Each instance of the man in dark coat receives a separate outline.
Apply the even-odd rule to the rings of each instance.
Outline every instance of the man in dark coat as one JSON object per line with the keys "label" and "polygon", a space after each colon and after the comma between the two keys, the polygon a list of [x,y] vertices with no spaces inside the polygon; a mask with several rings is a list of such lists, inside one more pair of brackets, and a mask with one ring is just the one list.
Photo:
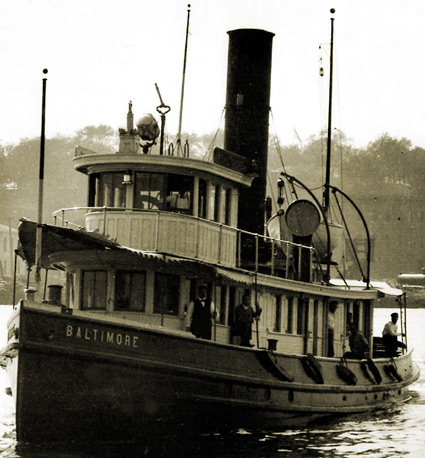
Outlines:
{"label": "man in dark coat", "polygon": [[195,300],[190,305],[192,316],[190,330],[196,337],[211,340],[212,334],[212,319],[216,314],[214,303],[207,297],[207,285],[201,284],[198,288],[198,294]]}
{"label": "man in dark coat", "polygon": [[254,321],[254,319],[258,319],[261,313],[262,309],[256,303],[256,310],[254,311],[251,305],[251,298],[249,293],[245,293],[242,300],[242,303],[235,308],[235,318],[233,328],[233,336],[240,336],[240,345],[242,346],[251,347],[250,341],[252,336],[252,324]]}

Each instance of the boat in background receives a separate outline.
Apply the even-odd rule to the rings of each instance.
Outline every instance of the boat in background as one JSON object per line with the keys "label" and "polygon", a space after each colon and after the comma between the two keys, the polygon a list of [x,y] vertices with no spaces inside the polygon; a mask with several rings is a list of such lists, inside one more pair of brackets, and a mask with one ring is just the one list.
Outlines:
{"label": "boat in background", "polygon": [[[373,303],[385,294],[400,295],[402,291],[369,282],[352,283],[333,279],[331,252],[318,257],[312,239],[320,224],[326,228],[326,246],[331,246],[329,226],[316,202],[295,201],[285,214],[289,234],[287,239],[262,235],[264,228],[272,44],[273,34],[264,30],[240,29],[229,32],[228,73],[224,148],[215,148],[212,162],[151,150],[160,132],[152,116],[144,116],[134,125],[133,105],[129,104],[126,129],[120,129],[120,150],[114,154],[99,154],[78,146],[73,160],[75,169],[87,176],[88,200],[86,207],[59,210],[54,216],[54,224],[41,224],[21,219],[19,254],[33,270],[38,264],[46,270],[46,286],[26,289],[26,298],[16,305],[8,323],[8,343],[1,353],[1,362],[10,377],[12,394],[16,403],[16,429],[18,442],[69,441],[135,441],[161,434],[235,428],[275,427],[318,416],[364,412],[385,408],[409,399],[408,386],[420,377],[409,347],[388,358],[379,345],[373,345]],[[260,319],[255,319],[251,346],[242,346],[234,334],[235,308],[246,294],[263,309]],[[211,339],[196,338],[190,331],[190,312],[199,286],[206,284],[211,307]],[[363,358],[350,358],[348,329],[354,325],[371,343]],[[53,269],[63,273],[64,284],[49,284],[47,273]],[[40,259],[36,259],[37,231],[41,233]]]}
{"label": "boat in background", "polygon": [[420,308],[425,307],[425,268],[423,268],[420,274],[417,273],[401,274],[397,276],[396,284],[397,288],[403,290],[407,298],[409,308]]}

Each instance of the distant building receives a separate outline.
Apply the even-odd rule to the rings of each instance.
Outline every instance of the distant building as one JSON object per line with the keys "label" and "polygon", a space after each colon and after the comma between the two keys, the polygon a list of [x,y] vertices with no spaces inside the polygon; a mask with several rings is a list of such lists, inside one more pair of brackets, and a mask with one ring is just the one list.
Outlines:
{"label": "distant building", "polygon": [[[18,232],[17,230],[6,225],[0,224],[0,279],[12,278],[14,274],[15,250],[17,248],[18,238]],[[26,275],[26,268],[25,264],[21,258],[17,256],[17,261],[16,270],[17,276],[21,277]]]}

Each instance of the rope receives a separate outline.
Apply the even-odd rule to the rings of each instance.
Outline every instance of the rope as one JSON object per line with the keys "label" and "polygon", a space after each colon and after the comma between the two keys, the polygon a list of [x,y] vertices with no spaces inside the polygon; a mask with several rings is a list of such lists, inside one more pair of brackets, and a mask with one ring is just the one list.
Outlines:
{"label": "rope", "polygon": [[365,278],[362,267],[361,266],[360,261],[357,254],[352,238],[341,207],[338,199],[336,195],[335,196],[335,200],[340,211],[341,217],[348,236],[350,243],[350,245],[353,251],[353,254],[355,258],[361,274],[363,279],[364,278]]}
{"label": "rope", "polygon": [[213,147],[215,144],[222,121],[225,111],[225,106],[222,111],[220,116],[219,125],[213,137],[207,150],[207,151],[202,159],[205,160],[210,161],[213,149]]}

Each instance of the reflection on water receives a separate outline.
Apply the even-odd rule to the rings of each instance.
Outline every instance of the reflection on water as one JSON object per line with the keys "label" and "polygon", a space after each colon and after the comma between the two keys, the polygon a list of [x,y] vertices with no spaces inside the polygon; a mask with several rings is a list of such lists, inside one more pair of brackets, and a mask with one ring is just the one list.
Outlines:
{"label": "reflection on water", "polygon": [[[421,457],[425,434],[425,348],[423,334],[423,324],[425,320],[425,309],[410,309],[407,315],[409,344],[415,348],[415,360],[421,368],[421,377],[412,387],[410,393],[412,397],[410,403],[398,405],[389,410],[360,415],[352,415],[344,417],[330,417],[312,422],[307,426],[279,431],[232,431],[225,434],[212,434],[193,437],[169,437],[159,443],[99,445],[91,447],[85,444],[77,444],[75,446],[43,447],[16,445],[14,426],[13,400],[3,392],[8,383],[4,371],[0,371],[0,456],[10,458],[122,458],[135,458],[148,456],[165,457],[247,458],[308,457],[340,457],[355,456],[373,458],[392,458],[396,456]],[[375,335],[379,335],[392,310],[379,309],[375,311]],[[5,344],[5,324],[9,311],[0,307],[0,348]]]}

